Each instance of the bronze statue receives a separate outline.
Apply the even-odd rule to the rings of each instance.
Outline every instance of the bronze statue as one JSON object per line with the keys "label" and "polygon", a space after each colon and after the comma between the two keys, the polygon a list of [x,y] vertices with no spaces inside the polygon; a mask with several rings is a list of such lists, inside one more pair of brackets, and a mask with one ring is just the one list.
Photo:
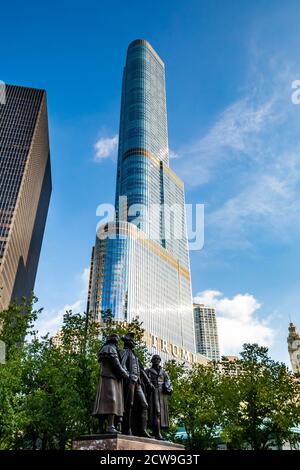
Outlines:
{"label": "bronze statue", "polygon": [[167,429],[169,425],[168,400],[166,396],[172,394],[172,386],[168,374],[161,366],[161,357],[156,354],[151,358],[152,367],[145,371],[151,383],[153,384],[154,388],[149,395],[148,399],[149,409],[149,425],[156,439],[163,440],[161,433],[161,429]]}
{"label": "bronze statue", "polygon": [[126,369],[121,366],[120,359],[120,352],[117,346],[119,338],[117,334],[111,334],[107,339],[104,345],[98,353],[98,360],[101,365],[100,377],[93,411],[92,415],[98,417],[99,421],[99,433],[104,433],[104,421],[107,421],[106,433],[120,433],[117,429],[117,425],[122,419],[124,411],[123,388],[123,378],[128,379],[128,373]]}
{"label": "bronze statue", "polygon": [[[139,360],[134,351],[134,348],[136,344],[134,340],[134,333],[127,333],[122,339],[124,343],[124,349],[121,353],[122,359],[121,361],[122,367],[127,369],[129,373],[129,381],[125,384],[124,391],[125,410],[124,417],[124,428],[123,432],[128,435],[132,435],[134,430],[135,435],[139,435],[148,438],[152,437],[147,433],[148,410],[148,406],[143,389],[143,385],[147,386],[154,389],[145,372]],[[133,407],[135,411],[139,410],[139,415],[136,414],[135,423],[133,419]]]}

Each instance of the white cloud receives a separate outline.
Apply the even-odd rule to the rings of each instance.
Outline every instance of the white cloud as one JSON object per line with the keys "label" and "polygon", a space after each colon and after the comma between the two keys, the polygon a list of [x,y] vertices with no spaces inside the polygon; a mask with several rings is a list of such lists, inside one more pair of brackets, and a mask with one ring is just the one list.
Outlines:
{"label": "white cloud", "polygon": [[235,248],[234,241],[250,240],[254,230],[258,230],[261,236],[266,233],[267,237],[286,242],[293,238],[300,231],[300,203],[297,195],[300,181],[300,161],[296,149],[295,153],[285,154],[280,158],[274,158],[274,165],[272,169],[265,169],[261,166],[261,171],[248,176],[246,186],[230,197],[217,208],[206,216],[207,227],[212,227],[215,234],[221,233],[222,238],[220,246]]}
{"label": "white cloud", "polygon": [[177,167],[183,179],[192,186],[198,186],[210,182],[214,177],[219,165],[223,165],[226,160],[228,165],[232,160],[237,160],[248,155],[251,159],[255,154],[252,150],[258,136],[266,126],[276,118],[273,109],[273,99],[256,106],[249,98],[244,98],[231,105],[223,111],[205,135],[182,147],[176,155],[178,160]]}
{"label": "white cloud", "polygon": [[116,157],[117,148],[118,144],[118,135],[114,135],[113,137],[103,137],[98,140],[94,145],[95,154],[94,157],[94,161],[96,162],[100,162],[104,159],[110,158],[115,159]]}
{"label": "white cloud", "polygon": [[211,229],[206,240],[218,250],[223,249],[252,248],[257,245],[257,234],[261,237],[278,242],[289,243],[299,237],[300,227],[300,203],[299,199],[300,179],[299,107],[291,104],[291,88],[292,78],[296,76],[288,67],[282,67],[280,61],[273,61],[272,70],[266,69],[263,77],[254,76],[245,96],[222,111],[205,135],[183,146],[178,152],[179,157],[173,161],[175,169],[186,183],[193,187],[209,184],[212,190],[205,189],[207,196],[202,201],[206,206],[206,228]]}
{"label": "white cloud", "polygon": [[250,294],[237,294],[232,298],[225,297],[221,292],[213,290],[207,290],[197,294],[193,301],[196,303],[202,303],[216,308],[217,320],[220,348],[222,355],[237,355],[242,349],[243,343],[257,343],[268,347],[272,345],[275,335],[275,331],[269,325],[268,320],[260,318],[260,304],[254,296]]}
{"label": "white cloud", "polygon": [[48,333],[52,336],[57,333],[62,324],[64,315],[67,311],[71,310],[76,313],[82,312],[86,310],[86,306],[88,289],[89,275],[90,269],[85,267],[80,275],[80,279],[82,284],[81,292],[80,293],[80,297],[71,304],[67,304],[62,307],[55,310],[43,310],[43,311],[37,321],[35,326],[38,331],[40,337],[45,335]]}
{"label": "white cloud", "polygon": [[86,293],[88,289],[89,280],[90,274],[90,268],[87,267],[86,269],[85,267],[81,274],[81,276],[80,276],[84,286],[83,288],[83,292]]}
{"label": "white cloud", "polygon": [[171,149],[169,149],[169,158],[172,159],[176,159],[180,158],[180,155],[178,153]]}

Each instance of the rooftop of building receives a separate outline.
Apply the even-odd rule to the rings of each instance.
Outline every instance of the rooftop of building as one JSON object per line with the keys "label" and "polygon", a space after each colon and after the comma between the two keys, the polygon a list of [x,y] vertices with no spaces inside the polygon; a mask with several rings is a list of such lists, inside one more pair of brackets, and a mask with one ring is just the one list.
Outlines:
{"label": "rooftop of building", "polygon": [[147,40],[139,38],[132,41],[129,45],[127,51],[131,48],[138,45],[143,45],[147,47],[153,54],[163,67],[164,67],[164,63],[160,56],[158,54],[153,47]]}
{"label": "rooftop of building", "polygon": [[193,303],[193,307],[196,308],[202,308],[215,309],[215,307],[208,305],[200,303]]}
{"label": "rooftop of building", "polygon": [[32,87],[22,85],[10,84],[3,82],[0,81],[0,87],[2,84],[2,86],[4,85],[5,87],[16,88],[27,90],[30,90],[38,92],[46,93],[46,91],[45,89]]}

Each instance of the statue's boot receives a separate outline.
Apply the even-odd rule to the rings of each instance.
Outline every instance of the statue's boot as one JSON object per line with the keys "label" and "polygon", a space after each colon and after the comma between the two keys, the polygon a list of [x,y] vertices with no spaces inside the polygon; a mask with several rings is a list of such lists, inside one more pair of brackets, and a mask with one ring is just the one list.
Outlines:
{"label": "statue's boot", "polygon": [[141,437],[152,438],[152,436],[147,432],[147,428],[148,414],[147,409],[143,409],[142,411],[141,418]]}
{"label": "statue's boot", "polygon": [[117,430],[114,425],[114,415],[108,415],[107,420],[107,433],[110,434],[114,433],[112,434],[118,433],[116,434],[121,434],[120,431]]}
{"label": "statue's boot", "polygon": [[121,432],[117,430],[114,426],[110,426],[108,427],[106,432],[109,434],[121,434]]}
{"label": "statue's boot", "polygon": [[164,441],[164,439],[160,433],[160,426],[157,426],[154,430],[154,435],[155,439],[157,439],[159,441]]}

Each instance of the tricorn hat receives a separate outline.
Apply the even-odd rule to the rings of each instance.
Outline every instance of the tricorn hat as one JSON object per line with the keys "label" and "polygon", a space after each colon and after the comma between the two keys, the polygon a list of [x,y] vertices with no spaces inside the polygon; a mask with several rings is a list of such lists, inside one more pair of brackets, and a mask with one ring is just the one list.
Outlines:
{"label": "tricorn hat", "polygon": [[106,342],[107,342],[117,339],[118,342],[119,338],[119,335],[116,333],[113,333],[109,334],[106,338]]}
{"label": "tricorn hat", "polygon": [[151,359],[151,362],[153,362],[153,360],[157,358],[158,359],[161,361],[161,359],[160,355],[156,354],[154,354]]}
{"label": "tricorn hat", "polygon": [[133,332],[129,332],[127,333],[123,336],[121,337],[122,341],[131,341],[135,344],[136,344],[134,339],[135,335]]}

